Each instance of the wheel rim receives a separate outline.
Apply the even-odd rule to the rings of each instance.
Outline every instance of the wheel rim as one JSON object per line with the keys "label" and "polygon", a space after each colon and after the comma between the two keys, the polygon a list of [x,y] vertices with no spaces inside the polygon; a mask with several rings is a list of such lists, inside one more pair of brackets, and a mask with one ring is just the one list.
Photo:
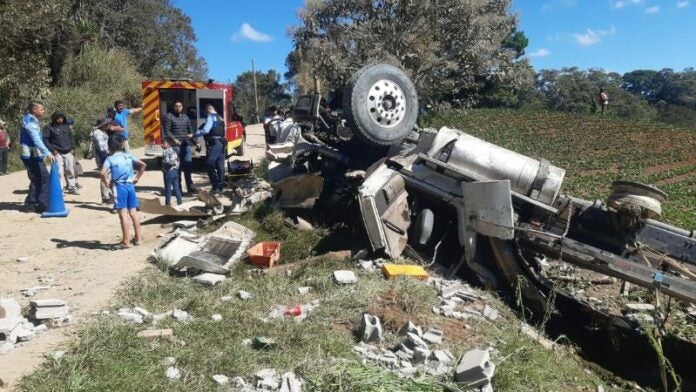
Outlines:
{"label": "wheel rim", "polygon": [[402,89],[393,81],[382,79],[373,84],[368,92],[366,103],[369,116],[374,123],[385,128],[393,128],[400,124],[404,119],[406,112],[406,100]]}

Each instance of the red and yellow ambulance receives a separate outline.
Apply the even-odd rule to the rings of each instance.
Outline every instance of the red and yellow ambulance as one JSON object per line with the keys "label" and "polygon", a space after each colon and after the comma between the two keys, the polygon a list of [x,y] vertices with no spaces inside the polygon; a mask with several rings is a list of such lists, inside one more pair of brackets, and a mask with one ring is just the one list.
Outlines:
{"label": "red and yellow ambulance", "polygon": [[[226,127],[226,138],[228,145],[228,154],[235,150],[238,155],[242,155],[246,136],[244,126],[233,105],[233,87],[227,84],[195,82],[186,80],[148,80],[141,83],[143,98],[143,116],[145,151],[146,156],[161,157],[162,153],[163,118],[168,112],[173,110],[173,103],[180,100],[184,106],[184,113],[189,117],[194,133],[206,120],[207,114],[205,108],[207,104],[213,104],[218,114],[223,115]],[[203,147],[200,153],[194,152],[194,157],[200,157],[205,155],[205,143],[199,140],[198,144]]]}

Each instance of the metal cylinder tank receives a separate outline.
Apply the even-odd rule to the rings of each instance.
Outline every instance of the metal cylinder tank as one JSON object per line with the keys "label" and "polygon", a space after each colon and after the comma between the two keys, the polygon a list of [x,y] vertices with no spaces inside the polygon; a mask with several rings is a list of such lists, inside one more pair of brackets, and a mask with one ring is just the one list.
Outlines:
{"label": "metal cylinder tank", "polygon": [[540,161],[490,143],[460,131],[444,127],[437,134],[427,154],[431,158],[438,159],[452,166],[464,169],[468,172],[473,172],[486,179],[493,180],[509,180],[511,184],[511,190],[546,204],[552,205],[559,193],[565,176],[565,170],[552,165],[546,161]]}

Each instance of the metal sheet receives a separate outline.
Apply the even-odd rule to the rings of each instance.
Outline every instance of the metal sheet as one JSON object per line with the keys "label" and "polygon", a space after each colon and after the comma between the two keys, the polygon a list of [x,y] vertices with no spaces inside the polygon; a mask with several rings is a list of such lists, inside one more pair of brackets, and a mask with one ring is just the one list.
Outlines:
{"label": "metal sheet", "polygon": [[493,181],[462,183],[462,190],[464,205],[464,211],[468,226],[475,230],[479,234],[502,239],[510,239],[514,238],[513,219],[513,213],[510,183],[507,179],[500,181]]}

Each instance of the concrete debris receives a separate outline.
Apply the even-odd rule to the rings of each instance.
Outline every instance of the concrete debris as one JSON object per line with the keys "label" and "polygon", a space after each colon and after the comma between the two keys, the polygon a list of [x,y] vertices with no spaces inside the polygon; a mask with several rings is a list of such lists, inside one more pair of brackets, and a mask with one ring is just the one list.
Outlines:
{"label": "concrete debris", "polygon": [[439,330],[431,328],[430,328],[424,332],[422,336],[422,339],[426,342],[432,344],[441,344],[442,342],[443,336],[443,332]]}
{"label": "concrete debris", "polygon": [[171,310],[166,312],[155,314],[151,316],[153,324],[154,325],[163,320],[167,318],[172,317],[173,311],[172,312]]}
{"label": "concrete debris", "polygon": [[280,392],[302,392],[302,381],[292,372],[287,372],[282,375],[281,379],[282,379],[280,388]]}
{"label": "concrete debris", "polygon": [[413,359],[415,352],[402,343],[398,346],[396,353],[395,351],[396,356],[400,358],[403,361],[410,361]]}
{"label": "concrete debris", "polygon": [[238,263],[245,254],[246,250],[251,245],[256,234],[251,230],[233,221],[228,221],[216,231],[206,235],[186,230],[178,229],[171,235],[167,237],[153,253],[154,258],[174,269],[192,269],[217,274],[226,274],[230,272],[230,268]]}
{"label": "concrete debris", "polygon": [[32,327],[32,332],[43,332],[47,330],[48,330],[48,326],[45,324],[40,324]]}
{"label": "concrete debris", "polygon": [[654,321],[653,317],[647,314],[643,313],[630,313],[625,316],[625,318],[634,323],[639,325],[644,324],[650,324],[654,323]]}
{"label": "concrete debris", "polygon": [[29,316],[37,320],[54,319],[68,316],[69,310],[65,301],[57,299],[46,299],[44,300],[34,300],[30,302],[31,309]]}
{"label": "concrete debris", "polygon": [[353,351],[354,351],[359,354],[365,356],[369,352],[377,351],[378,349],[376,346],[362,342],[359,343],[359,344],[353,347]]}
{"label": "concrete debris", "polygon": [[399,362],[399,360],[395,353],[385,349],[381,349],[380,355],[379,356],[378,361],[388,366],[397,366]]}
{"label": "concrete debris", "polygon": [[56,360],[63,358],[66,354],[66,352],[64,351],[54,351],[50,354],[51,358],[52,358]]}
{"label": "concrete debris", "polygon": [[223,320],[223,318],[221,314],[213,314],[211,317],[212,320],[218,322]]}
{"label": "concrete debris", "polygon": [[377,268],[375,264],[372,260],[359,260],[358,263],[364,270],[371,272],[376,270]]}
{"label": "concrete debris", "polygon": [[431,352],[429,349],[422,347],[415,347],[413,350],[414,354],[413,356],[412,363],[417,364],[425,363],[430,356]]}
{"label": "concrete debris", "polygon": [[145,321],[142,315],[133,311],[132,309],[126,308],[120,308],[117,314],[122,320],[130,322],[137,324],[141,324]]}
{"label": "concrete debris", "polygon": [[379,318],[375,316],[367,314],[363,314],[361,319],[359,333],[361,337],[362,342],[368,343],[373,342],[380,342],[382,339],[382,328],[381,323]]}
{"label": "concrete debris", "polygon": [[434,350],[432,354],[431,358],[439,362],[444,364],[448,364],[454,362],[455,358],[453,354],[448,350]]}
{"label": "concrete debris", "polygon": [[174,381],[179,380],[181,377],[181,373],[179,369],[175,367],[171,366],[167,368],[166,373],[166,377],[171,380]]}
{"label": "concrete debris", "polygon": [[253,295],[247,291],[239,290],[237,294],[238,297],[243,300],[249,300],[253,298]]}
{"label": "concrete debris", "polygon": [[215,374],[217,375],[213,375],[212,378],[218,385],[223,386],[228,384],[229,382],[229,377],[219,374]]}
{"label": "concrete debris", "polygon": [[421,348],[428,349],[428,344],[422,339],[417,335],[411,332],[407,333],[407,341],[406,339],[407,344],[410,348],[414,350],[419,347]]}
{"label": "concrete debris", "polygon": [[311,287],[307,286],[302,286],[304,287],[298,287],[297,290],[299,294],[307,294],[311,291]]}
{"label": "concrete debris", "polygon": [[299,231],[310,231],[314,229],[311,223],[298,216],[296,217],[289,217],[284,220],[285,224]]}
{"label": "concrete debris", "polygon": [[556,348],[556,343],[548,339],[541,334],[535,329],[531,326],[523,322],[520,325],[522,332],[533,340],[538,342],[543,347],[549,350],[552,350]]}
{"label": "concrete debris", "polygon": [[490,383],[495,371],[495,364],[490,361],[490,353],[486,350],[475,349],[465,353],[456,368],[455,375],[455,380],[460,383],[464,383],[467,388],[475,388],[482,387]]}
{"label": "concrete debris", "polygon": [[141,307],[134,307],[132,311],[142,316],[144,320],[150,319],[152,318],[152,314],[148,311],[145,309]]}
{"label": "concrete debris", "polygon": [[629,303],[625,305],[625,310],[628,312],[637,312],[650,311],[654,311],[655,309],[654,305],[645,303]]}
{"label": "concrete debris", "polygon": [[195,282],[208,286],[213,286],[224,281],[226,279],[225,275],[220,274],[208,273],[203,273],[192,278]]}
{"label": "concrete debris", "polygon": [[231,382],[232,384],[237,387],[246,387],[247,384],[246,383],[241,377],[237,376],[231,380]]}
{"label": "concrete debris", "polygon": [[433,376],[440,376],[449,373],[451,368],[449,366],[438,361],[431,361],[427,363],[426,368],[426,372],[429,374]]}
{"label": "concrete debris", "polygon": [[406,323],[399,329],[398,334],[401,336],[407,335],[409,333],[413,333],[420,337],[424,336],[423,335],[422,329],[418,326],[416,326],[413,322],[409,321]]}
{"label": "concrete debris", "polygon": [[277,390],[280,386],[280,382],[277,378],[277,373],[275,369],[269,368],[264,369],[260,370],[256,373],[257,383],[257,388],[264,390]]}
{"label": "concrete debris", "polygon": [[193,318],[188,312],[178,309],[174,309],[172,312],[172,317],[181,322],[188,322],[192,320]]}
{"label": "concrete debris", "polygon": [[171,339],[175,336],[172,329],[156,329],[154,330],[145,330],[141,331],[136,335],[139,337],[149,341],[154,341],[160,339]]}
{"label": "concrete debris", "polygon": [[244,346],[251,347],[253,344],[253,340],[247,338],[242,341],[242,345]]}
{"label": "concrete debris", "polygon": [[40,291],[46,290],[50,287],[46,286],[34,286],[34,287],[22,289],[21,288],[20,293],[26,297],[32,297],[38,293]]}
{"label": "concrete debris", "polygon": [[170,356],[162,359],[160,362],[162,366],[168,366],[166,367],[173,366],[176,362],[176,358]]}
{"label": "concrete debris", "polygon": [[345,270],[338,270],[333,272],[333,277],[336,282],[340,284],[353,284],[357,283],[357,278],[353,271]]}
{"label": "concrete debris", "polygon": [[604,387],[600,384],[601,385],[597,385],[596,390],[596,392],[605,392]]}
{"label": "concrete debris", "polygon": [[232,296],[222,296],[224,297],[220,297],[220,301],[223,302],[227,302],[232,300],[235,298]]}
{"label": "concrete debris", "polygon": [[498,317],[499,313],[497,310],[490,306],[486,304],[484,307],[483,312],[482,312],[484,317],[492,321],[495,321]]}

